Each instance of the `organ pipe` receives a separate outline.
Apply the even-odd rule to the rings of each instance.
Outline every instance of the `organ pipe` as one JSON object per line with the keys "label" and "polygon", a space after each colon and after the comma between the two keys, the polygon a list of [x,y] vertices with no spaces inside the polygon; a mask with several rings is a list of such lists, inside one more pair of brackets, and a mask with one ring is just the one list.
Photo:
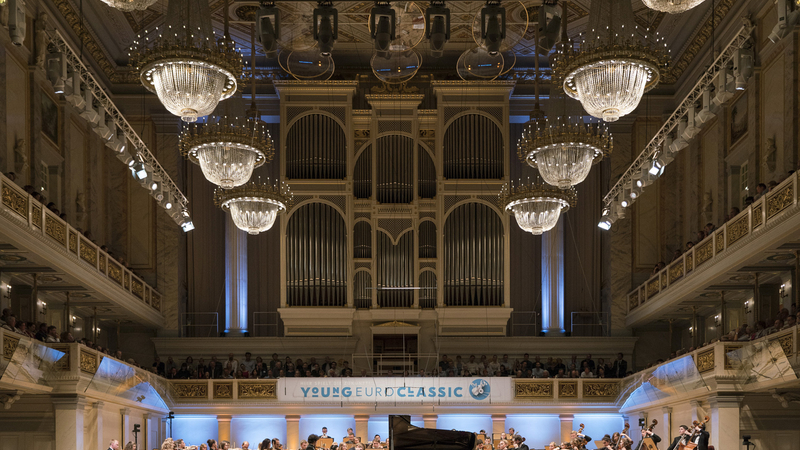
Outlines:
{"label": "organ pipe", "polygon": [[286,232],[287,248],[287,306],[346,306],[346,292],[345,269],[347,262],[347,233],[344,220],[336,210],[328,205],[320,203],[311,203],[301,207],[290,217]]}
{"label": "organ pipe", "polygon": [[420,146],[418,149],[418,197],[429,199],[435,198],[436,194],[436,171],[433,161],[427,151]]}
{"label": "organ pipe", "polygon": [[396,245],[393,244],[391,238],[383,232],[379,232],[377,236],[377,269],[378,305],[382,307],[399,308],[413,306],[413,289],[397,289],[414,287],[414,268],[413,247],[414,243],[413,232],[407,232],[401,237]]}
{"label": "organ pipe", "polygon": [[371,307],[371,295],[372,281],[370,273],[366,271],[358,271],[354,278],[354,300],[356,308],[363,308],[367,309]]}
{"label": "organ pipe", "polygon": [[378,138],[376,145],[376,154],[378,166],[377,183],[377,200],[381,203],[410,203],[413,199],[413,152],[414,140],[408,137],[399,135],[389,135]]}
{"label": "organ pipe", "polygon": [[423,271],[420,275],[420,280],[419,285],[421,289],[419,295],[420,307],[424,309],[432,309],[436,307],[437,294],[436,293],[436,274],[432,271]]}
{"label": "organ pipe", "polygon": [[366,199],[370,198],[372,194],[372,149],[370,145],[362,152],[357,161],[354,168],[353,181],[353,193],[355,198]]}
{"label": "organ pipe", "polygon": [[305,116],[296,121],[288,131],[286,141],[286,176],[291,179],[344,179],[346,175],[346,154],[347,142],[345,134],[340,125],[334,119],[323,115],[316,114]]}
{"label": "organ pipe", "polygon": [[444,241],[445,248],[444,275],[444,301],[447,306],[501,306],[503,302],[503,229],[502,222],[496,213],[488,206],[477,203],[468,203],[458,207],[449,216],[445,224]]}
{"label": "organ pipe", "polygon": [[436,258],[436,226],[434,222],[430,221],[423,221],[419,226],[419,258]]}
{"label": "organ pipe", "polygon": [[443,141],[444,177],[452,179],[501,179],[503,175],[503,156],[504,148],[502,132],[495,123],[485,116],[474,114],[470,114],[460,117],[452,122],[445,133]]}
{"label": "organ pipe", "polygon": [[371,258],[371,227],[368,221],[358,221],[354,228],[353,242],[354,248],[354,258]]}

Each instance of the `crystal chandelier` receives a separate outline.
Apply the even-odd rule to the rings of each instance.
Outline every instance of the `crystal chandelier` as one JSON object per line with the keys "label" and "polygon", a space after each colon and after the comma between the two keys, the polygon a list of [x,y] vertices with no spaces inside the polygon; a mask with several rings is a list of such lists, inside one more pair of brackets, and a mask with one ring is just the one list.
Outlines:
{"label": "crystal chandelier", "polygon": [[223,188],[228,189],[242,185],[249,180],[254,169],[271,160],[274,155],[273,142],[263,123],[252,118],[221,116],[209,116],[205,123],[185,126],[180,137],[181,153],[192,162],[200,166],[207,180]]}
{"label": "crystal chandelier", "polygon": [[672,14],[677,14],[685,12],[697,6],[706,0],[642,0],[647,7],[655,10]]}
{"label": "crystal chandelier", "polygon": [[286,211],[293,201],[293,197],[287,185],[283,182],[279,186],[266,183],[260,181],[255,181],[230,189],[216,189],[214,198],[215,204],[224,210],[229,211],[234,224],[240,229],[254,236],[272,228],[278,214]]}
{"label": "crystal chandelier", "polygon": [[212,32],[208,2],[192,0],[169,0],[167,14],[167,21],[153,40],[139,36],[135,42],[131,58],[140,75],[141,82],[149,90],[155,93],[166,109],[186,122],[195,122],[198,118],[211,114],[219,102],[232,96],[237,90],[237,79],[242,73],[241,55],[236,49],[226,30],[224,36],[218,40]]}
{"label": "crystal chandelier", "polygon": [[158,0],[101,0],[109,6],[122,11],[128,12],[136,10],[144,10],[153,5]]}
{"label": "crystal chandelier", "polygon": [[586,179],[593,165],[599,162],[612,151],[612,139],[607,127],[601,124],[584,123],[583,118],[559,118],[554,120],[548,119],[532,120],[524,130],[518,144],[518,157],[532,167],[538,169],[541,176],[546,183],[564,189],[577,185]]}
{"label": "crystal chandelier", "polygon": [[556,226],[562,212],[566,211],[577,204],[577,195],[574,188],[560,189],[545,183],[528,181],[527,183],[521,183],[516,186],[507,184],[503,186],[498,200],[501,207],[508,213],[513,213],[520,228],[535,235],[540,235]]}
{"label": "crystal chandelier", "polygon": [[633,111],[638,105],[644,93],[658,84],[661,70],[666,68],[666,54],[650,45],[643,44],[633,18],[631,0],[597,1],[591,3],[588,27],[589,31],[585,34],[578,50],[570,45],[562,47],[561,54],[554,58],[553,77],[559,81],[567,95],[580,101],[587,113],[610,123]]}

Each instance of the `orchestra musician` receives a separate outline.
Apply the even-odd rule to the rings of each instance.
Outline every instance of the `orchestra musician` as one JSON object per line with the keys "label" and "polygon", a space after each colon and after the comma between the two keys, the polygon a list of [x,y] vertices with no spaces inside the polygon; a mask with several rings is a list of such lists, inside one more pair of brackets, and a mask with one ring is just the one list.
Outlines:
{"label": "orchestra musician", "polygon": [[383,443],[382,445],[380,435],[376,434],[374,437],[373,441],[370,443],[368,447],[374,449],[382,449],[383,447]]}
{"label": "orchestra musician", "polygon": [[[319,438],[320,437],[314,434],[310,434],[308,437],[307,441],[307,445],[304,450],[316,450],[316,444]],[[327,429],[323,427],[323,430],[327,431]]]}
{"label": "orchestra musician", "polygon": [[522,437],[518,435],[517,434],[514,438],[515,446],[517,449],[522,450],[529,450],[529,447],[525,444],[524,443],[525,439]]}
{"label": "orchestra musician", "polygon": [[612,442],[616,444],[614,446],[615,450],[619,449],[620,450],[632,450],[633,442],[630,437],[625,434],[620,434],[619,432],[615,432],[612,436]]}
{"label": "orchestra musician", "polygon": [[641,446],[644,439],[647,438],[651,438],[655,444],[658,444],[662,439],[656,434],[652,431],[647,428],[645,428],[641,430],[642,437],[642,441],[640,441],[637,447],[637,450],[639,450]]}
{"label": "orchestra musician", "polygon": [[322,434],[317,438],[329,438],[328,434],[327,436],[327,431],[328,431],[327,427],[322,427]]}
{"label": "orchestra musician", "polygon": [[689,438],[691,434],[690,428],[684,424],[679,427],[679,436],[675,437],[672,443],[667,450],[677,450],[680,443],[683,441],[683,443],[687,443]]}
{"label": "orchestra musician", "polygon": [[570,434],[570,441],[572,448],[580,450],[587,450],[586,443],[591,442],[593,438],[577,431],[573,430]]}
{"label": "orchestra musician", "polygon": [[690,439],[696,446],[695,450],[708,450],[709,440],[709,433],[705,429],[705,423],[701,422],[695,426],[694,431]]}

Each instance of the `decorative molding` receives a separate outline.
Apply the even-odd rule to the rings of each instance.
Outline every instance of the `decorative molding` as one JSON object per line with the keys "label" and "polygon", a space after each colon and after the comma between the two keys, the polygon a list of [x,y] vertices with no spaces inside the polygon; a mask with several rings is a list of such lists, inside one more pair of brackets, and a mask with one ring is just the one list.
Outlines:
{"label": "decorative molding", "polygon": [[19,215],[24,219],[27,219],[28,211],[28,197],[19,193],[16,189],[13,188],[5,182],[2,183],[2,203],[7,207]]}
{"label": "decorative molding", "polygon": [[769,220],[779,213],[793,204],[794,198],[794,184],[788,184],[773,195],[769,195],[767,199],[767,219]]}
{"label": "decorative molding", "polygon": [[591,381],[585,380],[583,383],[583,398],[610,397],[614,397],[618,395],[620,390],[620,381]]}
{"label": "decorative molding", "polygon": [[697,258],[696,266],[698,267],[705,262],[709,260],[713,257],[713,244],[710,239],[700,245],[695,247],[695,254]]}
{"label": "decorative molding", "polygon": [[714,358],[714,352],[713,348],[711,349],[697,354],[696,365],[699,372],[702,373],[714,370],[715,365]]}
{"label": "decorative molding", "polygon": [[88,243],[88,241],[81,239],[80,253],[80,257],[85,261],[96,267],[97,261],[97,250]]}
{"label": "decorative molding", "polygon": [[226,399],[233,398],[233,382],[228,382],[218,383],[214,382],[214,399]]}
{"label": "decorative molding", "polygon": [[3,333],[3,357],[6,361],[10,361],[13,357],[14,353],[19,345],[20,338],[7,334]]}
{"label": "decorative molding", "polygon": [[684,273],[684,269],[683,260],[679,258],[679,260],[672,264],[669,269],[669,282],[670,284],[674,282],[683,277]]}
{"label": "decorative molding", "polygon": [[553,398],[553,381],[524,380],[516,379],[515,382],[514,396],[518,399],[537,398]]}
{"label": "decorative molding", "polygon": [[646,298],[650,298],[659,292],[660,288],[660,284],[659,277],[651,280],[647,282],[646,289]]}
{"label": "decorative molding", "polygon": [[777,340],[781,346],[786,356],[789,357],[793,354],[793,334],[788,334],[777,339]]}
{"label": "decorative molding", "polygon": [[729,246],[736,242],[748,234],[749,230],[748,226],[749,218],[747,214],[744,215],[732,223],[727,226],[727,246]]}
{"label": "decorative molding", "polygon": [[66,245],[66,227],[64,224],[47,214],[45,216],[45,233],[52,238],[62,245]]}
{"label": "decorative molding", "polygon": [[238,399],[277,399],[276,384],[275,380],[271,382],[259,382],[255,383],[243,382],[238,382]]}
{"label": "decorative molding", "polygon": [[559,389],[559,395],[558,393],[559,398],[577,398],[578,396],[577,386],[577,382],[565,382],[559,381],[558,385]]}
{"label": "decorative molding", "polygon": [[134,295],[143,300],[144,300],[144,285],[141,281],[137,279],[133,279],[131,282],[131,291]]}

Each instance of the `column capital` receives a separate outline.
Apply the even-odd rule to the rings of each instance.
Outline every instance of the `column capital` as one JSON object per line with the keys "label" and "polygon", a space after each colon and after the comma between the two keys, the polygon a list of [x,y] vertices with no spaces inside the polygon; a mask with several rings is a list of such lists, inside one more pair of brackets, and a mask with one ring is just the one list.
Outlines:
{"label": "column capital", "polygon": [[86,398],[72,395],[73,396],[57,396],[50,398],[53,404],[55,409],[60,410],[71,410],[84,409],[88,402]]}
{"label": "column capital", "polygon": [[299,422],[299,421],[301,417],[300,415],[285,415],[285,420],[288,422]]}
{"label": "column capital", "polygon": [[696,408],[700,407],[700,402],[697,400],[692,400],[689,402],[692,407]]}
{"label": "column capital", "polygon": [[355,422],[356,421],[368,421],[370,417],[370,415],[354,415]]}
{"label": "column capital", "polygon": [[127,408],[122,408],[120,409],[120,413],[123,415],[129,415],[131,411],[131,408],[125,407]]}
{"label": "column capital", "polygon": [[667,414],[671,414],[673,408],[668,406],[664,406],[660,409],[662,409],[662,413]]}
{"label": "column capital", "polygon": [[92,403],[92,407],[95,409],[101,409],[104,405],[105,403],[102,401],[97,401]]}
{"label": "column capital", "polygon": [[708,401],[712,409],[727,408],[734,408],[738,409],[744,397],[741,395],[714,395],[716,396],[709,397]]}
{"label": "column capital", "polygon": [[438,414],[424,414],[422,415],[423,419],[438,419]]}
{"label": "column capital", "polygon": [[504,420],[506,419],[506,415],[504,414],[492,414],[491,417],[493,421],[496,420]]}
{"label": "column capital", "polygon": [[232,416],[230,415],[217,415],[217,421],[220,422],[229,422],[232,420]]}
{"label": "column capital", "polygon": [[570,422],[574,420],[574,415],[572,414],[560,414],[559,417],[560,421],[564,422],[565,421],[570,421]]}

